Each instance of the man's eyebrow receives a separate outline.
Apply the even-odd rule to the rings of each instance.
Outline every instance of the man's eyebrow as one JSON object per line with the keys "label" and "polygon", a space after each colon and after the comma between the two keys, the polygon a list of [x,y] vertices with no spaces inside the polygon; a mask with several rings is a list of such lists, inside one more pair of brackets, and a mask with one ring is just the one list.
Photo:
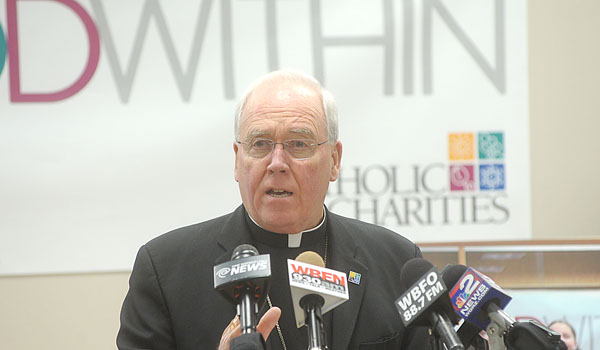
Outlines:
{"label": "man's eyebrow", "polygon": [[[294,128],[289,130],[288,129],[288,133],[293,134],[298,134],[304,137],[314,137],[315,135],[313,131],[309,129],[305,128]],[[248,137],[251,138],[258,138],[270,136],[272,134],[268,131],[266,130],[262,130],[258,129],[260,130],[254,130],[249,133]]]}
{"label": "man's eyebrow", "polygon": [[254,130],[248,135],[252,138],[254,138],[267,135],[269,134],[269,132],[264,130]]}
{"label": "man's eyebrow", "polygon": [[305,136],[314,136],[314,134],[311,130],[304,128],[297,128],[293,129],[290,129],[289,131],[290,133],[301,134]]}

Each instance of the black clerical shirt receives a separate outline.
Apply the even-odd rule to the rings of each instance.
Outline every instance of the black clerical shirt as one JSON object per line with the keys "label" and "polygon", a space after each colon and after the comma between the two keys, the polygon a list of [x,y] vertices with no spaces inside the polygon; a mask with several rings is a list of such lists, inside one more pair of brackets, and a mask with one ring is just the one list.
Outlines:
{"label": "black clerical shirt", "polygon": [[[300,253],[307,251],[314,251],[324,258],[329,258],[326,250],[327,240],[326,219],[317,229],[303,233],[299,247],[289,247],[288,235],[275,233],[262,229],[246,214],[246,218],[253,244],[258,250],[260,254],[270,254],[271,270],[272,277],[271,282],[271,287],[269,295],[273,306],[281,307],[282,314],[279,320],[279,324],[287,349],[291,350],[295,349],[304,350],[308,348],[308,332],[307,325],[297,329],[293,307],[287,269],[287,259],[295,260]],[[273,350],[284,349],[276,327],[274,328],[267,340],[267,350]],[[324,325],[328,341],[331,342],[332,319],[330,311],[324,315]],[[259,312],[261,317],[270,306],[265,302],[265,307]]]}

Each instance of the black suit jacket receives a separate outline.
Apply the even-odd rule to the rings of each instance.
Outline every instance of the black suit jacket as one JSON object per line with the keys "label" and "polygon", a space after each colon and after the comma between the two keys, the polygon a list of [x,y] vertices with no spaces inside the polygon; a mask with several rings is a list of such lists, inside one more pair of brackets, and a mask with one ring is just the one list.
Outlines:
{"label": "black suit jacket", "polygon": [[[153,239],[139,250],[129,282],[130,286],[121,311],[121,325],[117,338],[118,349],[173,349],[182,350],[215,349],[218,345],[222,332],[235,315],[234,307],[213,289],[213,266],[230,259],[232,252],[238,245],[251,242],[243,206],[239,206],[233,213],[198,224],[178,229]],[[404,291],[400,284],[400,271],[405,261],[422,256],[417,246],[395,233],[384,228],[343,217],[327,212],[330,256],[328,267],[345,272],[353,271],[361,274],[360,284],[349,283],[349,300],[331,311],[333,322],[332,338],[329,345],[331,349],[425,349],[429,346],[423,329],[405,331],[394,302]],[[274,331],[270,337],[278,335]],[[281,310],[288,313],[294,310]]]}

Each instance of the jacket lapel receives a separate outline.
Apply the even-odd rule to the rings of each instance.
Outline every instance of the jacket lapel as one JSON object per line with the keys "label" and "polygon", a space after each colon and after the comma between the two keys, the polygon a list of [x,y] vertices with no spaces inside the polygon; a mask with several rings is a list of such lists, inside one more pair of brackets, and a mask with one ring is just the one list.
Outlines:
{"label": "jacket lapel", "polygon": [[330,236],[331,268],[346,273],[348,277],[351,271],[360,275],[360,283],[347,282],[349,293],[349,300],[332,310],[333,315],[333,328],[332,333],[331,348],[340,349],[347,349],[353,334],[358,314],[362,303],[365,290],[368,283],[368,268],[361,262],[356,243],[352,236],[351,231],[347,230],[343,222],[334,214],[328,213],[328,228]]}
{"label": "jacket lapel", "polygon": [[232,213],[231,213],[226,221],[223,225],[220,234],[216,236],[217,249],[221,249],[222,253],[218,255],[217,259],[215,261],[215,265],[231,260],[231,256],[235,248],[241,244],[247,243],[251,242],[249,233],[245,219],[245,212],[242,204]]}

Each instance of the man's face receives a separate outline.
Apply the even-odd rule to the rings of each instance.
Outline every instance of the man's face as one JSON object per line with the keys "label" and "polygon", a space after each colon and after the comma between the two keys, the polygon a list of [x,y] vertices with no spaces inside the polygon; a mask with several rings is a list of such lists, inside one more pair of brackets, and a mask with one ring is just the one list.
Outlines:
{"label": "man's face", "polygon": [[[342,147],[338,140],[332,147],[328,142],[317,147],[314,155],[306,159],[295,159],[279,144],[268,154],[262,158],[251,157],[244,146],[234,143],[235,161],[235,178],[238,182],[243,203],[250,216],[262,227],[270,231],[280,233],[295,233],[317,226],[322,219],[324,201],[329,182],[338,179]],[[327,140],[326,122],[319,92],[302,83],[283,81],[265,82],[255,90],[245,104],[241,119],[239,141],[246,142],[259,138],[282,142],[292,139],[311,139],[315,144]]]}

